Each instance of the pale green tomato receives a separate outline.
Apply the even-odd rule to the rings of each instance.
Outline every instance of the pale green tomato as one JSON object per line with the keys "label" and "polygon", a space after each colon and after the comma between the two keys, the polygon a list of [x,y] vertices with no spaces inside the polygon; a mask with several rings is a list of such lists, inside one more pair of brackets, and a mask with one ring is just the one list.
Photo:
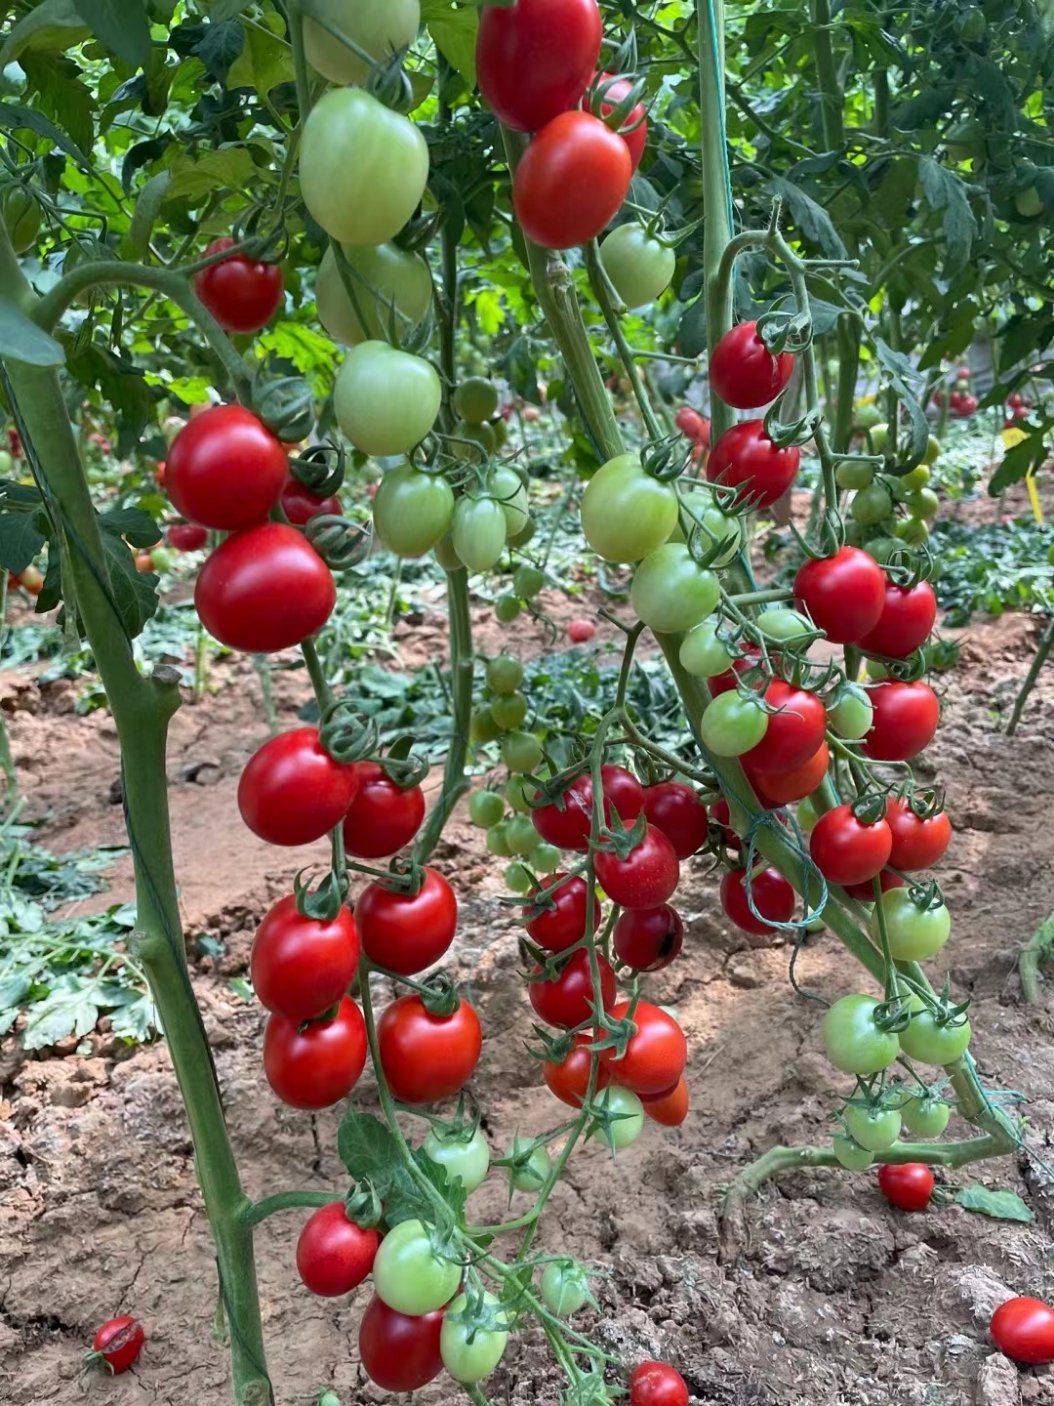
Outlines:
{"label": "pale green tomato", "polygon": [[631,588],[631,604],[639,619],[653,630],[663,633],[674,633],[688,630],[700,623],[712,612],[719,598],[719,588],[716,575],[693,560],[686,545],[666,543],[644,558],[636,569]]}
{"label": "pale green tomato", "polygon": [[678,516],[678,499],[673,486],[660,482],[643,471],[638,455],[626,453],[606,462],[591,478],[583,494],[581,513],[583,531],[591,547],[606,561],[635,563],[665,543],[676,524]]}
{"label": "pale green tomato", "polygon": [[696,677],[709,678],[724,672],[732,666],[733,657],[718,637],[718,621],[707,620],[692,629],[682,641],[679,652],[679,660],[686,671]]}
{"label": "pale green tomato", "polygon": [[453,405],[455,412],[467,423],[478,424],[491,420],[496,414],[499,403],[499,392],[491,381],[481,377],[472,377],[460,383],[455,390],[453,397]]}
{"label": "pale green tomato", "polygon": [[868,542],[868,550],[878,563],[884,565],[892,561],[894,554],[901,549],[902,545],[895,537],[885,536],[873,538]]}
{"label": "pale green tomato", "polygon": [[507,529],[506,517],[500,504],[492,498],[464,496],[458,499],[454,509],[451,534],[455,551],[468,570],[476,574],[490,569],[499,559],[505,546]]}
{"label": "pale green tomato", "polygon": [[870,427],[870,447],[875,454],[883,454],[888,438],[888,423],[881,422]]}
{"label": "pale green tomato", "polygon": [[[464,570],[464,566],[454,549],[450,532],[445,532],[434,547],[434,555],[437,562],[443,570],[449,573]],[[453,504],[451,504],[451,516],[453,509]]]}
{"label": "pale green tomato", "polygon": [[433,1130],[429,1133],[423,1145],[424,1154],[433,1162],[444,1167],[452,1181],[460,1181],[466,1192],[471,1192],[485,1180],[490,1163],[490,1152],[485,1136],[477,1127],[466,1137],[463,1132],[455,1136],[440,1137]]}
{"label": "pale green tomato", "polygon": [[509,771],[519,773],[536,771],[544,756],[542,744],[534,734],[521,731],[515,731],[507,734],[502,742],[502,758]]}
{"label": "pale green tomato", "polygon": [[873,525],[884,520],[891,514],[893,507],[892,495],[882,483],[873,483],[856,493],[849,508],[854,520],[863,526]]}
{"label": "pale green tomato", "polygon": [[705,530],[704,541],[709,539],[713,547],[725,541],[728,545],[721,550],[710,564],[714,568],[724,567],[734,560],[742,546],[743,530],[741,519],[727,515],[715,506],[710,506],[699,515],[702,525]]}
{"label": "pale green tomato", "polygon": [[518,855],[527,855],[534,849],[538,842],[538,834],[530,817],[523,814],[515,814],[506,824],[507,843],[511,852]]}
{"label": "pale green tomato", "polygon": [[938,1022],[934,1013],[919,996],[911,994],[907,1003],[913,1013],[908,1025],[900,1035],[901,1049],[911,1059],[934,1066],[952,1064],[961,1057],[968,1047],[971,1036],[971,1024],[964,1016],[948,1022]]}
{"label": "pale green tomato", "polygon": [[758,629],[769,639],[792,646],[802,644],[806,636],[812,633],[812,627],[806,619],[796,611],[785,608],[770,608],[761,612],[755,623]]}
{"label": "pale green tomato", "polygon": [[480,743],[487,743],[495,740],[500,736],[500,731],[491,714],[489,707],[484,705],[473,713],[470,725],[470,737],[473,742]]}
{"label": "pale green tomato", "polygon": [[512,694],[518,690],[524,676],[524,667],[521,661],[513,655],[503,653],[495,656],[488,661],[485,671],[485,677],[488,688],[499,694]]}
{"label": "pale green tomato", "polygon": [[836,1134],[833,1139],[832,1146],[835,1157],[841,1166],[848,1170],[862,1170],[870,1166],[874,1160],[874,1154],[856,1143],[853,1138],[842,1134]]}
{"label": "pale green tomato", "polygon": [[562,853],[556,846],[546,843],[540,843],[529,854],[530,865],[540,874],[554,873],[560,866],[562,859]]}
{"label": "pale green tomato", "polygon": [[517,594],[525,600],[531,600],[539,594],[545,583],[545,576],[542,570],[529,564],[523,564],[516,569],[513,578],[513,587]]}
{"label": "pale green tomato", "polygon": [[485,463],[495,449],[496,441],[493,429],[489,424],[470,424],[459,420],[454,426],[447,440],[447,448],[454,457],[463,462],[478,464]]}
{"label": "pale green tomato", "polygon": [[441,384],[438,374],[428,361],[378,341],[366,341],[351,349],[338,374],[334,389],[334,412],[342,431],[357,449],[372,456],[391,456],[408,453],[433,429],[441,403]]}
{"label": "pale green tomato", "polygon": [[608,278],[627,309],[642,307],[657,300],[670,285],[676,268],[675,251],[649,235],[641,225],[631,222],[618,227],[605,237],[600,246],[600,259]]}
{"label": "pale green tomato", "polygon": [[355,298],[355,306],[348,296],[332,248],[327,246],[319,266],[316,283],[316,301],[320,320],[331,337],[348,345],[356,345],[368,339],[387,340],[393,307],[406,321],[401,323],[398,314],[393,318],[397,329],[418,324],[426,314],[432,299],[432,283],[428,265],[422,257],[387,243],[376,246],[346,246],[344,253],[353,273],[349,275]]}
{"label": "pale green tomato", "polygon": [[643,1130],[645,1117],[641,1100],[636,1093],[628,1089],[612,1084],[604,1088],[594,1100],[595,1104],[611,1118],[612,1122],[599,1124],[590,1136],[599,1138],[613,1150],[619,1150],[635,1142]]}
{"label": "pale green tomato", "polygon": [[1045,207],[1043,199],[1036,186],[1033,185],[1015,193],[1014,198],[1015,209],[1022,217],[1031,219],[1043,213]]}
{"label": "pale green tomato", "polygon": [[522,603],[514,593],[506,592],[498,596],[494,605],[494,614],[499,623],[508,624],[515,620],[522,612]]}
{"label": "pale green tomato", "polygon": [[546,1265],[541,1276],[540,1289],[542,1300],[551,1312],[562,1318],[569,1317],[589,1302],[590,1295],[586,1271],[572,1259],[558,1259]]}
{"label": "pale green tomato", "polygon": [[407,464],[386,471],[378,487],[373,504],[374,527],[378,537],[386,547],[404,557],[419,557],[438,544],[448,530],[454,508],[454,495],[446,479],[439,475],[420,472]]}
{"label": "pale green tomato", "polygon": [[929,528],[926,521],[912,517],[894,523],[893,531],[896,536],[910,545],[918,545],[929,537]]}
{"label": "pale green tomato", "polygon": [[840,736],[848,740],[857,740],[863,738],[871,728],[873,717],[873,707],[865,691],[856,685],[847,685],[828,711],[828,719],[833,730]]}
{"label": "pale green tomato", "polygon": [[504,790],[505,798],[513,810],[520,814],[529,814],[532,810],[531,798],[537,789],[533,782],[528,781],[523,775],[515,774],[508,778]]}
{"label": "pale green tomato", "polygon": [[862,1076],[874,1074],[888,1067],[900,1054],[900,1045],[896,1034],[880,1028],[876,1022],[876,1013],[879,1003],[875,998],[860,993],[841,997],[826,1011],[822,1025],[822,1033],[827,1057],[835,1067],[846,1073]]}
{"label": "pale green tomato", "polygon": [[923,487],[913,492],[906,498],[905,505],[913,517],[925,520],[935,517],[940,508],[940,502],[936,493],[928,487]]}
{"label": "pale green tomato", "polygon": [[473,792],[469,799],[468,806],[470,819],[473,824],[482,828],[489,829],[500,822],[504,815],[504,803],[501,795],[494,791],[483,789]]}
{"label": "pale green tomato", "polygon": [[529,503],[527,489],[519,474],[508,465],[498,465],[488,473],[485,482],[485,489],[500,505],[505,516],[508,536],[513,537],[521,531],[529,520]]}
{"label": "pale green tomato", "polygon": [[531,873],[523,863],[517,861],[508,865],[503,873],[506,886],[511,892],[519,894],[526,894],[532,886]]}
{"label": "pale green tomato", "polygon": [[895,490],[900,489],[898,496],[906,496],[927,487],[931,476],[929,468],[924,463],[918,465],[908,473],[893,481]]}
{"label": "pale green tomato", "polygon": [[401,1313],[418,1316],[435,1311],[447,1304],[457,1291],[461,1280],[463,1266],[439,1253],[431,1231],[417,1218],[397,1223],[383,1238],[377,1252],[372,1271],[375,1291],[387,1306]]}
{"label": "pale green tomato", "polygon": [[[505,1350],[509,1335],[507,1331],[460,1320],[469,1308],[469,1298],[462,1292],[449,1306],[444,1314],[440,1335],[440,1352],[444,1366],[451,1377],[463,1384],[473,1384],[483,1379],[496,1367]],[[484,1304],[492,1310],[498,1309],[500,1301],[492,1292],[484,1291]]]}
{"label": "pale green tomato", "polygon": [[942,902],[932,907],[922,907],[914,901],[908,888],[893,888],[883,893],[869,920],[869,929],[873,938],[879,941],[881,932],[879,908],[884,919],[891,953],[896,960],[922,961],[934,956],[945,944],[950,936],[951,920],[949,910]]}
{"label": "pale green tomato", "polygon": [[370,75],[370,65],[337,36],[345,36],[372,58],[383,63],[396,51],[412,44],[420,26],[420,0],[311,0],[310,13],[305,15],[303,34],[307,61],[323,76],[336,84],[345,85],[365,83]]}
{"label": "pale green tomato", "polygon": [[13,467],[12,455],[5,450],[0,450],[0,476],[6,477],[10,475]]}
{"label": "pale green tomato", "polygon": [[528,709],[527,698],[521,693],[517,692],[509,695],[501,695],[493,699],[490,704],[492,716],[500,728],[505,731],[517,728],[521,725],[526,717]]}
{"label": "pale green tomato", "polygon": [[848,490],[858,490],[866,488],[871,484],[874,476],[874,466],[865,462],[847,461],[838,464],[836,471],[836,482],[840,488]]}
{"label": "pale green tomato", "polygon": [[901,1113],[895,1109],[868,1107],[850,1103],[845,1109],[843,1115],[848,1132],[860,1146],[872,1152],[884,1151],[898,1139],[901,1127]]}
{"label": "pale green tomato", "polygon": [[936,1097],[915,1095],[906,1100],[901,1109],[904,1126],[914,1136],[924,1138],[933,1138],[941,1136],[947,1127],[951,1114],[951,1109],[947,1103]]}
{"label": "pale green tomato", "polygon": [[489,853],[498,858],[510,858],[511,852],[507,837],[507,822],[501,821],[488,829],[485,843]]}
{"label": "pale green tomato", "polygon": [[942,447],[939,439],[933,434],[928,435],[926,450],[923,455],[923,464],[927,466],[931,466],[935,463],[941,452]]}
{"label": "pale green tomato", "polygon": [[750,750],[762,740],[768,727],[768,715],[756,698],[742,696],[734,689],[719,695],[708,704],[701,719],[700,734],[705,747],[716,755],[724,757],[737,757]]}
{"label": "pale green tomato", "polygon": [[546,1182],[550,1173],[552,1164],[550,1155],[544,1146],[537,1146],[527,1154],[527,1149],[531,1147],[531,1141],[515,1135],[507,1157],[518,1159],[517,1164],[506,1168],[511,1188],[536,1194]]}

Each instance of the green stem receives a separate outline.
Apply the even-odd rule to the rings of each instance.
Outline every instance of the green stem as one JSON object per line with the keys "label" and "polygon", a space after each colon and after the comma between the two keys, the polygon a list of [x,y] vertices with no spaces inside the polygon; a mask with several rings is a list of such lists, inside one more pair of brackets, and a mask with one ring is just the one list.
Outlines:
{"label": "green stem", "polygon": [[442,790],[414,847],[414,857],[420,863],[424,863],[433,851],[456,804],[469,785],[465,775],[471,720],[474,666],[467,572],[460,569],[447,574],[447,601],[450,629],[451,685],[453,699],[451,736],[445,763]]}
{"label": "green stem", "polygon": [[835,405],[831,438],[834,450],[842,454],[848,449],[852,432],[855,393],[859,366],[861,323],[858,314],[845,312],[838,317],[837,327],[838,373]]}
{"label": "green stem", "polygon": [[1025,704],[1054,645],[1054,616],[1052,616],[1042,636],[1022,685],[1016,697],[1007,727],[1007,735],[1013,735],[1018,727]]}
{"label": "green stem", "polygon": [[1039,968],[1042,961],[1049,959],[1054,943],[1054,914],[1050,914],[1037,928],[1028,942],[1021,950],[1018,957],[1018,970],[1024,1001],[1028,1004],[1037,1004],[1039,1000]]}
{"label": "green stem", "polygon": [[243,1209],[242,1220],[248,1227],[253,1228],[272,1215],[289,1209],[306,1208],[316,1209],[330,1204],[340,1198],[330,1191],[291,1190],[274,1194],[255,1202],[247,1203]]}
{"label": "green stem", "polygon": [[[719,276],[724,252],[732,237],[730,179],[724,130],[725,97],[724,86],[724,19],[723,0],[697,0],[702,180],[705,218],[704,233],[704,257],[707,339],[711,355],[718,340],[731,326],[733,309],[731,267],[727,279]],[[734,421],[734,411],[715,396],[711,405],[712,435],[714,442]]]}
{"label": "green stem", "polygon": [[274,736],[278,731],[278,719],[275,706],[270,661],[267,655],[254,654],[251,659],[260,684],[264,715],[269,735]]}
{"label": "green stem", "polygon": [[827,152],[841,149],[845,141],[843,121],[843,96],[833,49],[831,29],[831,10],[829,0],[810,0],[811,33],[820,101],[821,127]]}

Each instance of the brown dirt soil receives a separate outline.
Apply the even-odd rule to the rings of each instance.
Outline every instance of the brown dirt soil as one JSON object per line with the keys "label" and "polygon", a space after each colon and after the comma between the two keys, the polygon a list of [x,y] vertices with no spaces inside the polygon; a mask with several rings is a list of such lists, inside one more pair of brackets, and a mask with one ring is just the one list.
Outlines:
{"label": "brown dirt soil", "polygon": [[[1034,621],[1009,616],[965,631],[961,667],[941,681],[946,723],[918,770],[945,783],[957,838],[940,874],[956,919],[953,939],[936,969],[973,1001],[974,1050],[989,1087],[1028,1093],[1028,1151],[947,1178],[1019,1191],[1037,1212],[1030,1226],[990,1220],[951,1206],[905,1217],[881,1201],[871,1173],[810,1172],[769,1184],[749,1211],[749,1240],[734,1262],[718,1263],[718,1192],[736,1171],[773,1144],[823,1140],[839,1093],[848,1091],[819,1053],[819,1009],[795,997],[786,979],[787,946],[753,947],[723,919],[705,863],[686,866],[680,901],[689,930],[682,959],[652,981],[657,999],[676,1005],[690,1041],[693,1113],[678,1132],[650,1127],[616,1162],[594,1147],[575,1156],[551,1203],[542,1240],[551,1251],[567,1249],[603,1267],[595,1334],[629,1364],[651,1354],[677,1361],[697,1402],[750,1406],[1010,1406],[1054,1402],[1054,1369],[1021,1373],[992,1349],[985,1328],[993,1305],[1012,1292],[1054,1297],[1054,1177],[1043,1169],[1054,1119],[1052,1005],[1024,1008],[1013,969],[1016,950],[1052,908],[1050,798],[1054,790],[1054,672],[1047,670],[1012,741],[999,730],[1039,634]],[[122,1406],[209,1406],[229,1400],[227,1352],[210,1337],[216,1278],[178,1094],[164,1045],[119,1052],[103,1033],[88,1056],[54,1051],[26,1058],[11,1039],[0,1050],[4,1118],[0,1200],[0,1399],[10,1406],[106,1401]],[[252,1196],[291,1186],[342,1189],[334,1110],[312,1119],[275,1103],[259,1065],[263,1013],[233,993],[227,978],[245,972],[253,925],[305,858],[269,849],[246,832],[234,807],[238,770],[264,731],[253,673],[238,662],[220,670],[220,692],[175,717],[169,759],[176,856],[187,932],[222,936],[226,955],[198,962],[192,975],[216,1058],[235,1148]],[[494,1147],[553,1123],[553,1103],[523,1053],[530,1009],[517,974],[513,925],[496,904],[501,865],[482,856],[479,835],[457,817],[436,858],[464,894],[453,967],[474,991],[488,1035],[476,1084]],[[74,717],[70,686],[7,677],[3,691],[17,761],[46,843],[57,849],[123,842],[116,741],[109,716]],[[308,1404],[327,1385],[347,1404],[383,1400],[358,1369],[354,1334],[362,1301],[314,1300],[297,1283],[292,1254],[303,1212],[276,1217],[258,1237],[262,1307],[277,1401]],[[137,1313],[150,1335],[139,1365],[122,1379],[81,1378],[81,1355],[98,1321],[119,1310]],[[545,1346],[528,1334],[487,1386],[493,1401],[555,1405],[559,1390]],[[858,974],[828,934],[808,946],[799,963],[802,983],[834,997],[858,986]],[[402,629],[406,657],[435,656],[441,634],[432,622]],[[276,679],[282,720],[292,720],[303,676],[285,672]],[[503,1213],[501,1189],[483,1188],[472,1201],[485,1221]],[[129,863],[122,859],[100,903],[129,896]],[[455,1396],[438,1382],[419,1396],[432,1406]],[[351,1101],[364,1110],[375,1103],[368,1076]],[[525,651],[541,642],[522,631],[516,641]]]}

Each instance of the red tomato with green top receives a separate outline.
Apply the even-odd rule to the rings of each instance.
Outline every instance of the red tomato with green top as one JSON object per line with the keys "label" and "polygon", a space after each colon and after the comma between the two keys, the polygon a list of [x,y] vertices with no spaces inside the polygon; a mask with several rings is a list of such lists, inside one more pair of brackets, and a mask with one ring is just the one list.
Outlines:
{"label": "red tomato with green top", "polygon": [[[254,260],[242,251],[199,270],[194,277],[195,290],[199,299],[226,332],[251,333],[263,327],[273,316],[281,304],[284,288],[283,272],[280,265]],[[233,247],[236,241],[228,236],[211,242],[206,249],[206,255],[212,255]]]}
{"label": "red tomato with green top", "polygon": [[936,596],[929,581],[921,581],[909,588],[887,581],[885,588],[885,600],[882,613],[877,623],[860,641],[861,648],[870,653],[895,658],[905,658],[925,642],[935,623],[937,611]]}
{"label": "red tomato with green top", "polygon": [[946,812],[940,811],[923,817],[918,815],[905,798],[891,797],[887,805],[886,820],[891,832],[893,843],[889,862],[893,868],[906,871],[925,869],[938,862],[947,850],[951,840],[951,824]]}
{"label": "red tomato with green top", "polygon": [[[583,851],[587,850],[591,825],[593,798],[592,776],[585,772],[564,791],[559,803],[554,802],[534,809],[532,815],[533,824],[542,838],[559,848]],[[632,824],[644,806],[644,791],[638,780],[622,766],[605,763],[601,769],[602,786],[604,795],[603,811],[605,822],[610,824],[614,812],[626,826]]]}
{"label": "red tomato with green top", "polygon": [[794,367],[794,355],[788,352],[772,353],[758,334],[756,321],[749,321],[733,327],[720,338],[710,358],[709,373],[711,387],[725,404],[740,409],[753,409],[767,405],[786,387]]}
{"label": "red tomato with green top", "polygon": [[924,1210],[929,1204],[936,1182],[930,1167],[917,1163],[887,1164],[880,1167],[878,1173],[878,1185],[886,1199],[896,1208],[911,1212]]}
{"label": "red tomato with green top", "polygon": [[800,463],[800,451],[796,446],[778,447],[765,432],[763,420],[751,419],[733,425],[721,435],[711,449],[706,468],[707,481],[738,489],[736,504],[747,504],[756,509],[763,509],[775,503],[793,485]]}
{"label": "red tomato with green top", "polygon": [[481,9],[476,46],[477,79],[483,99],[501,122],[517,131],[535,132],[554,118],[578,105],[594,74],[602,42],[602,20],[596,0],[516,0],[511,6],[487,6]]}
{"label": "red tomato with green top", "polygon": [[306,844],[319,839],[339,824],[355,796],[359,781],[355,764],[336,762],[324,748],[315,727],[303,727],[280,734],[262,745],[246,765],[239,780],[237,798],[242,819],[257,836],[271,844],[287,846]]}
{"label": "red tomato with green top", "polygon": [[815,625],[825,633],[830,641],[837,643],[856,643],[877,626],[885,608],[887,579],[878,563],[866,552],[851,546],[844,546],[830,557],[806,561],[796,575],[794,585],[796,604],[807,612]]}
{"label": "red tomato with green top", "polygon": [[[565,111],[546,124],[531,141],[518,164],[513,179],[513,202],[516,216],[527,238],[541,247],[562,250],[584,244],[597,237],[616,215],[627,195],[634,167],[625,141],[590,112]],[[502,13],[492,8],[487,14]]]}
{"label": "red tomato with green top", "polygon": [[[574,945],[585,935],[588,892],[588,886],[581,876],[567,876],[562,870],[541,878],[538,888],[530,895],[522,911],[526,921],[526,931],[533,941],[550,951],[557,952]],[[601,923],[601,903],[594,898],[592,932],[596,932]]]}
{"label": "red tomato with green top", "polygon": [[613,850],[601,850],[596,853],[594,863],[597,880],[612,901],[627,909],[651,909],[664,904],[676,889],[680,875],[680,866],[676,851],[668,838],[653,825],[648,824],[641,840],[622,858]]}
{"label": "red tomato with green top", "polygon": [[604,1052],[608,1073],[614,1083],[642,1095],[657,1095],[668,1091],[675,1086],[683,1073],[687,1060],[687,1044],[683,1031],[677,1021],[664,1010],[645,1001],[638,1001],[634,1009],[631,1001],[622,1001],[613,1007],[609,1014],[613,1020],[630,1019],[637,1029],[628,1039],[624,1054],[619,1058],[611,1048]]}
{"label": "red tomato with green top", "polygon": [[743,765],[753,770],[770,772],[799,767],[815,756],[825,739],[827,722],[826,709],[816,694],[776,679],[765,690],[764,699],[771,709],[765,734],[761,741],[743,755]]}
{"label": "red tomato with green top", "polygon": [[992,1316],[989,1332],[1000,1351],[1016,1362],[1031,1366],[1042,1366],[1054,1362],[1054,1308],[1042,1301],[1032,1297],[1014,1297],[1002,1303]]}
{"label": "red tomato with green top", "polygon": [[482,1046],[482,1028],[474,1008],[463,998],[452,1015],[437,1015],[429,1011],[419,996],[415,994],[398,998],[385,1009],[378,1023],[377,1034],[381,1064],[393,1096],[400,1102],[418,1104],[437,1101],[456,1094],[471,1076],[479,1060]]}
{"label": "red tomato with green top", "polygon": [[413,1392],[426,1385],[438,1375],[443,1365],[440,1350],[440,1339],[444,1310],[440,1309],[420,1316],[407,1315],[390,1308],[378,1297],[373,1297],[360,1323],[358,1343],[361,1364],[368,1378],[383,1390],[394,1393]]}
{"label": "red tomato with green top", "polygon": [[[639,166],[647,144],[647,126],[646,109],[643,102],[637,102],[623,119],[619,132],[629,151],[634,172]],[[620,76],[611,81],[605,91],[605,99],[600,106],[600,116],[606,120],[629,94],[634,82],[629,78]],[[614,76],[606,72],[599,75],[598,80],[602,85]]]}
{"label": "red tomato with green top", "polygon": [[355,974],[359,956],[359,940],[353,917],[344,906],[333,920],[318,920],[301,915],[294,895],[287,895],[271,907],[257,929],[251,952],[251,979],[256,996],[268,1010],[295,1020],[307,1020],[328,1010],[345,994]]}
{"label": "red tomato with green top", "polygon": [[280,497],[287,473],[288,461],[282,444],[254,413],[239,404],[212,406],[190,421],[172,440],[165,463],[164,485],[177,511],[188,520],[211,528],[228,531],[251,527],[264,521]]}
{"label": "red tomato with green top", "polygon": [[263,1058],[265,1074],[275,1094],[290,1106],[306,1110],[315,1110],[333,1105],[346,1096],[356,1084],[364,1069],[367,1051],[366,1024],[356,1003],[345,995],[333,1015],[306,1024],[274,1013],[269,1017],[264,1033]]}
{"label": "red tomato with green top", "polygon": [[[574,1036],[571,1050],[562,1061],[544,1061],[543,1066],[543,1077],[551,1092],[561,1101],[571,1107],[580,1108],[587,1092],[592,1056],[590,1047],[593,1036],[584,1033]],[[598,1057],[595,1087],[597,1093],[611,1081],[603,1059]]]}
{"label": "red tomato with green top", "polygon": [[[594,993],[589,953],[582,948],[571,955],[556,977],[546,980],[528,979],[528,995],[535,1012],[545,1023],[571,1030],[593,1018]],[[597,959],[603,1008],[608,1011],[615,1002],[616,984],[613,970],[605,958],[598,953]],[[529,974],[532,979],[543,969],[536,965]]]}
{"label": "red tomato with green top", "polygon": [[870,823],[860,820],[849,805],[841,804],[819,816],[810,836],[810,856],[828,882],[840,885],[863,883],[877,876],[889,860],[892,846],[892,837],[889,827],[883,818]]}
{"label": "red tomato with green top", "polygon": [[379,858],[391,855],[409,843],[417,834],[425,814],[424,796],[420,785],[404,788],[394,782],[377,762],[364,761],[357,764],[358,788],[346,815],[343,828],[345,847],[348,853],[359,858]]}
{"label": "red tomato with green top", "polygon": [[376,1228],[361,1226],[348,1218],[344,1201],[335,1201],[316,1210],[308,1219],[299,1235],[296,1250],[297,1270],[304,1285],[314,1294],[326,1297],[335,1297],[351,1292],[370,1274],[382,1236]]}
{"label": "red tomato with green top", "polygon": [[940,710],[936,696],[931,687],[922,681],[908,682],[891,680],[878,683],[865,689],[873,707],[873,725],[863,740],[863,751],[872,760],[895,761],[910,760],[925,748],[933,738],[939,722]]}
{"label": "red tomato with green top", "polygon": [[411,976],[434,964],[445,954],[454,938],[458,907],[453,889],[442,875],[428,866],[424,871],[423,883],[416,893],[387,888],[378,881],[367,885],[356,902],[355,915],[363,950],[372,962],[405,976]]}

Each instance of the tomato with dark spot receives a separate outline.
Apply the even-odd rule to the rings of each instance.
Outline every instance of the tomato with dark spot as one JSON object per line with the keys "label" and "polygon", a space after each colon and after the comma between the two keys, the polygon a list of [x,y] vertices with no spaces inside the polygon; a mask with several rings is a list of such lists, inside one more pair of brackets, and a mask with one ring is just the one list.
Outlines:
{"label": "tomato with dark spot", "polygon": [[683,943],[684,929],[683,922],[676,910],[667,903],[652,909],[627,910],[618,917],[613,932],[613,948],[620,960],[639,972],[656,972],[668,966],[680,953]]}

